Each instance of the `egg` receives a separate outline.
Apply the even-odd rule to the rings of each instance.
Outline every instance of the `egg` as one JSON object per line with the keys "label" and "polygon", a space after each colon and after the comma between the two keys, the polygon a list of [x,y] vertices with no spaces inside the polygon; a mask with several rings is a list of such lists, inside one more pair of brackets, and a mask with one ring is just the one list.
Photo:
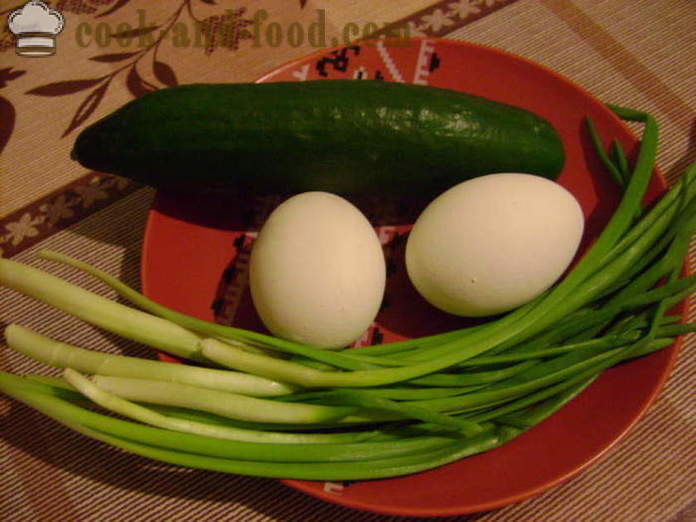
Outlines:
{"label": "egg", "polygon": [[360,337],[375,319],[381,305],[385,288],[386,266],[382,247],[373,228],[365,216],[350,202],[334,194],[323,192],[307,192],[291,197],[282,203],[269,215],[252,246],[249,272],[251,296],[258,315],[270,332],[279,337],[323,348],[336,348],[348,345]]}
{"label": "egg", "polygon": [[415,288],[430,303],[443,311],[460,316],[477,317],[493,315],[511,310],[537,297],[555,283],[572,262],[582,238],[584,227],[584,216],[579,203],[569,191],[556,182],[535,175],[515,173],[498,173],[475,178],[456,185],[439,196],[428,205],[415,222],[407,241],[405,261],[408,275]]}

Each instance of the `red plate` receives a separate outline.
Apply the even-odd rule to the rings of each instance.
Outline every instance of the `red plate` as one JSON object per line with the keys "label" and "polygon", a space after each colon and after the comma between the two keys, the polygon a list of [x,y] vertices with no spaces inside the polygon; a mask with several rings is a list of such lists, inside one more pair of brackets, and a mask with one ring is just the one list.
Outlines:
{"label": "red plate", "polygon": [[[503,447],[431,471],[400,478],[343,484],[288,480],[285,484],[318,498],[362,510],[410,516],[444,516],[490,510],[531,497],[558,484],[586,468],[606,452],[640,418],[658,394],[676,358],[677,346],[610,370],[582,394],[549,419]],[[523,107],[548,119],[561,134],[568,158],[559,181],[579,199],[587,219],[587,243],[597,235],[617,203],[617,191],[596,159],[583,129],[582,117],[591,116],[605,142],[617,138],[627,151],[634,151],[638,143],[626,126],[596,98],[556,73],[520,57],[487,47],[439,39],[416,39],[406,46],[397,47],[366,45],[324,50],[286,65],[261,78],[260,82],[347,78],[381,78],[387,81],[405,81],[458,90]],[[263,328],[252,310],[246,285],[248,246],[266,214],[280,199],[263,197],[252,201],[222,202],[158,193],[149,215],[142,256],[142,285],[146,295],[170,307],[208,320],[231,321],[246,328]],[[453,328],[463,324],[432,309],[417,296],[403,273],[401,240],[409,224],[391,220],[389,226],[377,227],[394,270],[387,285],[388,304],[362,342],[388,341]],[[665,188],[664,180],[656,174],[648,192],[651,199]],[[384,210],[381,200],[376,206]]]}

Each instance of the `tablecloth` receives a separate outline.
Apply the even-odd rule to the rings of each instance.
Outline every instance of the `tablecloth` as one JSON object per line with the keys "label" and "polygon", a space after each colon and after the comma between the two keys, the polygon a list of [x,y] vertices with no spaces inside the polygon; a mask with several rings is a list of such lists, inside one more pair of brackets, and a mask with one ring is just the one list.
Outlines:
{"label": "tablecloth", "polygon": [[[404,0],[396,2],[305,0],[173,0],[59,0],[29,7],[62,13],[62,29],[52,20],[22,46],[8,21],[11,13],[26,5],[15,1],[0,1],[0,241],[0,255],[41,267],[50,266],[32,255],[40,247],[78,256],[138,287],[143,230],[154,190],[120,178],[85,170],[68,157],[76,132],[130,100],[158,88],[196,82],[250,82],[283,63],[317,50],[397,26],[418,37],[442,37],[484,44],[521,55],[558,71],[604,101],[643,109],[657,116],[661,131],[658,163],[671,183],[696,156],[695,82],[696,74],[696,11],[692,0]],[[72,432],[9,399],[0,396],[0,519],[9,521],[138,520],[321,521],[356,520],[378,522],[405,520],[401,517],[359,512],[312,499],[275,481],[172,468],[111,449]],[[650,522],[696,520],[696,439],[693,391],[696,368],[695,339],[689,336],[663,392],[644,418],[603,458],[581,474],[536,497],[491,512],[448,518],[475,521],[579,521]],[[152,357],[145,350],[9,291],[0,290],[0,320],[3,326],[15,321],[65,341],[100,350]],[[51,371],[0,348],[1,368],[14,372]],[[50,265],[51,272],[113,298],[101,285],[66,268]],[[37,44],[45,57],[26,57]],[[256,18],[263,21],[263,31],[254,31]],[[321,28],[310,38],[311,24]],[[14,27],[29,28],[17,19]]]}

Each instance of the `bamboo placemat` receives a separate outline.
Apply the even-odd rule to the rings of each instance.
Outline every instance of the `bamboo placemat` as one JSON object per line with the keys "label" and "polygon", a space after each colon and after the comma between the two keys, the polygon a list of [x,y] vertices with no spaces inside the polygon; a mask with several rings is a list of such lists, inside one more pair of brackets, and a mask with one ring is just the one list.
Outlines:
{"label": "bamboo placemat", "polygon": [[[14,37],[5,27],[0,38],[0,254],[47,269],[104,295],[112,295],[89,279],[33,258],[36,248],[49,248],[80,257],[136,286],[139,282],[139,258],[146,215],[154,192],[121,179],[85,171],[69,159],[71,143],[79,129],[147,90],[176,83],[251,81],[284,62],[316,50],[315,42],[256,41],[251,31],[253,17],[264,10],[266,23],[310,25],[321,21],[328,47],[353,28],[379,30],[387,23],[406,25],[414,36],[440,36],[486,44],[519,54],[556,70],[605,101],[640,108],[655,114],[661,127],[660,166],[671,182],[696,157],[693,80],[696,76],[696,11],[691,0],[572,0],[467,0],[390,2],[307,0],[252,0],[245,2],[186,0],[147,2],[143,0],[62,0],[47,3],[64,14],[66,28],[56,39],[56,55],[42,59],[16,56]],[[323,521],[327,520],[396,521],[404,518],[361,513],[308,498],[274,481],[171,468],[113,450],[71,432],[16,403],[0,397],[0,520],[140,520]],[[449,520],[506,521],[695,521],[696,441],[693,390],[696,365],[693,337],[684,345],[677,364],[657,402],[631,432],[599,462],[571,480],[535,498],[493,512],[454,518]],[[0,289],[0,322],[18,322],[69,342],[101,350],[146,356],[146,351],[15,294]],[[45,371],[44,367],[0,350],[1,368],[14,372]],[[23,3],[2,1],[0,11],[2,18]],[[193,28],[198,22],[206,37],[196,46]],[[190,30],[188,46],[182,35]]]}

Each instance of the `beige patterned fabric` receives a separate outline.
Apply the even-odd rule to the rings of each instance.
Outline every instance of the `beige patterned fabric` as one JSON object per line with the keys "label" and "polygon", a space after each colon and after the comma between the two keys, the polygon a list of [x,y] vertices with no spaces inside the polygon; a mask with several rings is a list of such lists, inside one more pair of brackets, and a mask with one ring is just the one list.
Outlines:
{"label": "beige patterned fabric", "polygon": [[[263,9],[269,22],[310,24],[325,19],[326,46],[342,42],[348,23],[369,31],[381,31],[387,23],[405,23],[412,35],[437,36],[486,44],[521,55],[558,71],[605,101],[643,109],[657,116],[662,132],[658,164],[671,182],[696,158],[694,79],[696,75],[696,11],[692,0],[465,0],[388,2],[308,0],[170,0],[60,0],[47,3],[64,14],[66,28],[56,38],[56,55],[40,59],[16,55],[14,36],[4,24],[0,32],[0,254],[50,271],[103,295],[114,296],[89,278],[33,257],[37,248],[48,248],[78,257],[138,287],[143,230],[154,191],[123,179],[86,171],[68,157],[73,139],[80,129],[145,91],[177,83],[251,81],[287,61],[317,50],[310,42],[256,45],[249,30],[252,17]],[[128,520],[337,521],[396,522],[405,518],[359,512],[321,502],[274,481],[173,468],[114,450],[72,432],[4,396],[0,398],[0,521],[124,521]],[[659,522],[696,520],[696,432],[693,390],[696,371],[696,341],[690,336],[664,389],[645,417],[606,455],[580,475],[534,498],[488,513],[448,518],[452,520],[523,522]],[[151,357],[141,348],[9,291],[0,288],[0,326],[16,322],[62,340],[108,352]],[[0,349],[0,367],[7,371],[52,373],[46,367]],[[0,1],[2,24],[21,1]],[[193,30],[197,22],[209,39],[196,45]],[[189,45],[184,45],[182,27],[191,31]]]}

